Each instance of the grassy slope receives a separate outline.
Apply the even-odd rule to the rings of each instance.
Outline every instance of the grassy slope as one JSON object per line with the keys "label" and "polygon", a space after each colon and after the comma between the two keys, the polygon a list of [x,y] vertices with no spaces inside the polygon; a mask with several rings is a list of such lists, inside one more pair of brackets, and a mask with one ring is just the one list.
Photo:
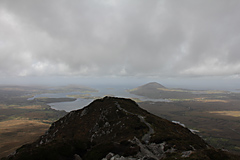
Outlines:
{"label": "grassy slope", "polygon": [[49,124],[44,123],[38,120],[26,120],[22,119],[16,120],[18,119],[14,119],[12,120],[4,121],[0,122],[0,142],[1,140],[0,147],[1,151],[0,152],[0,157],[4,157],[13,152],[22,145],[28,143],[32,142],[38,138],[41,135],[49,128]]}
{"label": "grassy slope", "polygon": [[163,102],[159,103],[147,102],[140,103],[141,107],[142,107],[155,114],[161,117],[171,120],[179,121],[192,129],[196,129],[200,131],[199,135],[203,136],[206,140],[208,142],[215,147],[220,148],[225,148],[231,151],[235,152],[240,153],[240,124],[239,117],[240,93],[234,93],[226,91],[217,91],[219,90],[207,91],[178,89],[164,88],[158,88],[146,87],[146,84],[144,90],[141,86],[130,91],[130,93],[145,96],[151,98],[166,98],[174,102],[169,103],[165,103]]}
{"label": "grassy slope", "polygon": [[[199,135],[203,137],[206,141],[212,145],[217,148],[224,148],[234,152],[240,153],[240,124],[239,117],[236,117],[236,113],[239,113],[240,109],[239,110],[240,100],[230,100],[227,102],[205,102],[195,101],[173,102],[168,103],[162,102],[155,102],[157,103],[147,102],[139,103],[141,107],[145,109],[154,114],[172,121],[178,121],[184,124],[191,129],[195,129],[200,131]],[[223,111],[233,111],[237,112],[228,112],[226,113],[235,113],[232,115],[224,115],[218,113]]]}
{"label": "grassy slope", "polygon": [[67,101],[71,99],[41,99],[30,101],[27,100],[31,94],[41,93],[45,91],[41,88],[21,87],[0,87],[0,101],[1,99],[0,109],[0,158],[14,152],[14,150],[24,144],[29,143],[33,141],[42,134],[48,129],[50,124],[66,114],[66,111],[58,111],[50,108],[46,103],[58,101]]}

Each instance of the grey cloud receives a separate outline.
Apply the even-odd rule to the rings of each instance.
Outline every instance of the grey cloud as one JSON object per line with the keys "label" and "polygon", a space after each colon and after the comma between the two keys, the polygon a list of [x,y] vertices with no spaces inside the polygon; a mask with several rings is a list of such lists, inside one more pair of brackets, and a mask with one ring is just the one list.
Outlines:
{"label": "grey cloud", "polygon": [[240,74],[240,58],[238,53],[239,49],[240,26],[239,13],[240,2],[235,0],[225,1],[214,0],[212,1],[192,1],[188,0],[182,1],[156,1],[141,1],[137,0],[129,1],[113,1],[109,0],[105,1],[90,0],[78,1],[57,0],[49,1],[45,0],[39,1],[24,0],[18,1],[10,1],[4,0],[0,2],[0,62],[0,74],[5,75],[10,75],[10,74],[23,76],[36,75],[78,75],[87,76],[91,75],[102,76],[112,75],[119,76],[186,76],[226,75]]}

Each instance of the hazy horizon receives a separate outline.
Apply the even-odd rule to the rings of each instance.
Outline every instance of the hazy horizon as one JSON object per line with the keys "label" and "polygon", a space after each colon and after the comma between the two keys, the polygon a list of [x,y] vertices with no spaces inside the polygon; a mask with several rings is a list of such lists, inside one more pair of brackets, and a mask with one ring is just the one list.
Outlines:
{"label": "hazy horizon", "polygon": [[72,1],[63,0],[59,1],[55,0],[50,1],[38,0],[34,1],[26,0],[15,1],[1,0],[0,5],[0,85],[59,85],[78,84],[90,86],[99,85],[125,85],[138,86],[154,81],[169,87],[174,87],[196,89],[224,89],[231,90],[240,88],[240,17],[240,1],[233,0],[225,1],[214,0],[210,1],[204,0],[197,0],[193,1],[187,0],[180,1],[168,0],[161,0],[145,1],[133,0],[129,1],[125,0],[118,1],[114,0],[98,1],[94,0]]}
{"label": "hazy horizon", "polygon": [[229,79],[224,77],[218,78],[220,77],[216,77],[208,78],[210,77],[194,78],[164,78],[160,79],[152,78],[135,78],[123,77],[117,78],[109,77],[101,78],[97,77],[93,78],[65,77],[64,78],[60,77],[40,77],[42,78],[36,77],[22,77],[19,79],[6,79],[6,82],[2,81],[0,86],[4,86],[8,85],[11,86],[15,85],[24,86],[58,86],[77,85],[81,85],[93,88],[103,87],[106,88],[116,88],[121,87],[126,89],[130,89],[136,87],[152,82],[156,82],[161,84],[168,88],[181,88],[185,89],[208,90],[222,90],[235,91],[240,89],[240,81],[237,79]]}

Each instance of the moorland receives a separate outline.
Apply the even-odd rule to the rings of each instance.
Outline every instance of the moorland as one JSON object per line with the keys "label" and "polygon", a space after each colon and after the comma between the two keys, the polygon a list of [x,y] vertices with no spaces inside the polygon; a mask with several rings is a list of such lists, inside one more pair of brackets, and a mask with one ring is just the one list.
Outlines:
{"label": "moorland", "polygon": [[[193,130],[211,145],[217,148],[224,149],[240,154],[240,93],[236,92],[213,90],[190,90],[178,88],[167,88],[157,83],[152,83],[145,85],[129,90],[130,93],[146,97],[152,99],[156,99],[156,101],[143,101],[134,97],[139,106],[160,117],[183,124],[187,127]],[[93,99],[98,97],[94,97],[89,93],[93,92],[97,92],[97,90],[81,86],[72,86],[58,87],[50,88],[52,87],[28,86],[0,86],[0,158],[9,154],[15,151],[15,149],[27,143],[34,141],[48,129],[51,123],[57,120],[67,114],[67,112],[53,109],[47,104],[53,102],[60,102],[73,101],[77,98],[88,99]],[[53,98],[41,97],[33,99],[34,95],[46,93],[69,93],[72,92],[80,92],[84,94],[70,95],[64,98]],[[166,99],[169,101],[165,102],[157,101],[157,99]]]}
{"label": "moorland", "polygon": [[183,124],[187,127],[196,131],[203,139],[216,148],[225,149],[232,152],[240,153],[240,92],[234,92],[215,90],[190,90],[177,88],[167,88],[159,84],[155,83],[150,83],[131,90],[130,89],[130,93],[140,95],[151,98],[159,98],[168,99],[170,102],[139,102],[140,107],[141,107],[156,115],[167,119],[171,121],[176,121]]}
{"label": "moorland", "polygon": [[13,152],[18,148],[24,144],[29,143],[33,141],[38,137],[44,133],[49,127],[51,123],[57,120],[67,114],[67,112],[53,109],[47,103],[62,102],[75,101],[77,98],[52,98],[42,97],[31,99],[35,94],[51,93],[74,92],[83,92],[85,93],[96,92],[96,90],[81,86],[70,86],[49,88],[50,87],[34,86],[1,86],[0,89],[0,152],[0,157],[4,157]]}

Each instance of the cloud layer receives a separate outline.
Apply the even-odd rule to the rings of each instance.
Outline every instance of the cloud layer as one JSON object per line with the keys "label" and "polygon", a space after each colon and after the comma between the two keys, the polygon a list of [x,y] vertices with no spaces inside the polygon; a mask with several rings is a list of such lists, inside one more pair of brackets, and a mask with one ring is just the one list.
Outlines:
{"label": "cloud layer", "polygon": [[130,0],[107,0],[103,1],[95,0],[70,1],[64,0],[39,0],[35,1],[29,0],[12,1],[2,0],[0,3],[0,76],[7,76],[105,76],[166,76],[228,76],[240,74],[240,16],[240,2],[237,0],[224,1],[220,0],[197,0],[193,1],[189,0],[178,1],[170,0],[154,0],[150,1]]}

